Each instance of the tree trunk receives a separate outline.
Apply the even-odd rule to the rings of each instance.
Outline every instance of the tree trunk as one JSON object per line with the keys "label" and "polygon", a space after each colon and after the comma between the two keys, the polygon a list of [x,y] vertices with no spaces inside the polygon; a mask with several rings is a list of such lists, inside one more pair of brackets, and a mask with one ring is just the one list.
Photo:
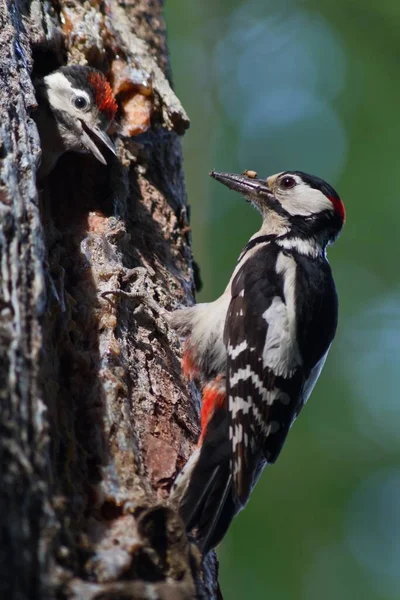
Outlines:
{"label": "tree trunk", "polygon": [[[0,104],[1,108],[0,191],[0,468],[0,597],[10,599],[182,599],[219,597],[216,558],[211,554],[203,566],[196,546],[188,541],[177,513],[168,504],[169,491],[174,477],[192,452],[198,435],[198,391],[182,379],[180,364],[181,343],[157,310],[157,305],[169,309],[193,301],[194,287],[190,238],[179,135],[188,127],[187,117],[169,84],[169,69],[161,0],[102,1],[48,0],[15,3],[0,1]],[[36,128],[29,115],[36,105],[31,77],[39,77],[68,62],[99,67],[110,77],[120,104],[120,118],[115,135],[119,157],[105,167],[87,155],[64,155],[48,178],[36,186],[35,174],[41,149]],[[103,291],[122,292],[103,297]]]}

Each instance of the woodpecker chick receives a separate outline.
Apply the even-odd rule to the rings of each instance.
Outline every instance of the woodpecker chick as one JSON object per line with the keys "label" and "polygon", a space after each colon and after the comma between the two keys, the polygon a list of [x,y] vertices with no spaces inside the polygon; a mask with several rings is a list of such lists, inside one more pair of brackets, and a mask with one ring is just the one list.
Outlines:
{"label": "woodpecker chick", "polygon": [[174,312],[170,322],[186,340],[183,367],[187,375],[199,379],[202,386],[201,434],[197,449],[177,479],[173,492],[173,501],[179,503],[181,515],[188,531],[194,530],[204,554],[220,542],[234,517],[245,505],[264,466],[276,461],[292,424],[310,395],[324,364],[336,331],[338,306],[335,286],[326,256],[326,247],[335,241],[345,221],[344,205],[335,190],[323,180],[299,171],[288,171],[261,180],[252,172],[240,175],[212,171],[211,176],[231,189],[239,192],[258,209],[263,219],[262,227],[249,241],[243,250],[225,292],[214,302],[200,304]]}
{"label": "woodpecker chick", "polygon": [[77,65],[60,68],[34,83],[38,104],[38,108],[33,115],[39,131],[42,151],[41,162],[38,174],[39,180],[49,174],[62,154],[68,151],[83,153],[91,153],[102,163],[106,165],[106,161],[99,147],[104,146],[114,154],[116,153],[113,143],[106,132],[114,118],[117,110],[117,104],[113,96],[111,88],[103,73],[90,67]]}

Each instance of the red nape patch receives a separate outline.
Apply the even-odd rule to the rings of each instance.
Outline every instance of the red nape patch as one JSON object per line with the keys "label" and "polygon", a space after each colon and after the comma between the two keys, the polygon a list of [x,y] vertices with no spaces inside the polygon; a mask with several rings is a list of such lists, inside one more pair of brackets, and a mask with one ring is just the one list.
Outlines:
{"label": "red nape patch", "polygon": [[116,101],[113,95],[111,87],[103,74],[99,72],[95,72],[88,75],[89,82],[94,90],[96,102],[99,109],[110,122],[114,119],[118,106]]}
{"label": "red nape patch", "polygon": [[214,381],[204,386],[202,397],[201,420],[201,433],[198,445],[200,446],[203,440],[207,426],[216,409],[223,407],[225,399],[225,386],[224,382],[221,382],[221,378],[219,375]]}
{"label": "red nape patch", "polygon": [[331,197],[329,198],[333,205],[336,212],[341,218],[343,222],[344,223],[346,219],[346,214],[344,205],[341,199],[335,197]]}

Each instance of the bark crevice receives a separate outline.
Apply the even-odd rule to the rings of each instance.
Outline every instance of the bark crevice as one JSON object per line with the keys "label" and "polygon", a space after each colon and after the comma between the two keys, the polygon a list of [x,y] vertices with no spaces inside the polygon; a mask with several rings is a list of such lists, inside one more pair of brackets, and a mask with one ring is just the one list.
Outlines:
{"label": "bark crevice", "polygon": [[[202,568],[197,547],[187,539],[179,516],[168,505],[169,491],[175,476],[193,450],[198,434],[198,391],[183,379],[180,366],[181,343],[159,314],[139,299],[122,295],[103,297],[102,292],[120,290],[129,294],[141,283],[141,291],[166,310],[194,301],[194,278],[179,135],[189,126],[186,114],[171,88],[161,0],[139,0],[131,5],[114,2],[36,1],[16,3],[11,11],[3,2],[0,33],[0,83],[1,137],[0,168],[0,453],[1,475],[0,498],[0,596],[10,598],[149,598],[217,598],[216,559],[212,554]],[[130,78],[130,97],[120,96],[119,131],[131,131],[136,118],[142,135],[117,137],[118,159],[110,159],[106,169],[85,155],[64,154],[48,178],[36,186],[35,175],[40,149],[36,128],[30,116],[36,105],[32,80],[68,62],[100,67],[117,86],[118,77]]]}

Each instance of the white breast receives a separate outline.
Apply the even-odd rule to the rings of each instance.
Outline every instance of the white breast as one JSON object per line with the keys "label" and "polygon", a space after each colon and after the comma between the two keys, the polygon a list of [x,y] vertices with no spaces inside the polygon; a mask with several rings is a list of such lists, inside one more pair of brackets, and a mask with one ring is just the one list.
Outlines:
{"label": "white breast", "polygon": [[230,293],[226,292],[212,303],[200,304],[193,307],[192,318],[192,325],[190,339],[190,347],[194,349],[199,359],[199,364],[207,362],[210,367],[214,370],[220,372],[225,370],[226,358],[226,348],[223,341],[224,328],[228,309],[231,298]]}
{"label": "white breast", "polygon": [[201,371],[205,365],[210,369],[220,372],[225,372],[227,350],[223,340],[224,328],[231,297],[231,287],[233,279],[246,261],[257,251],[269,242],[265,242],[249,250],[237,265],[223,294],[215,302],[198,304],[192,307],[176,310],[170,317],[170,323],[179,333],[187,338],[192,356]]}

